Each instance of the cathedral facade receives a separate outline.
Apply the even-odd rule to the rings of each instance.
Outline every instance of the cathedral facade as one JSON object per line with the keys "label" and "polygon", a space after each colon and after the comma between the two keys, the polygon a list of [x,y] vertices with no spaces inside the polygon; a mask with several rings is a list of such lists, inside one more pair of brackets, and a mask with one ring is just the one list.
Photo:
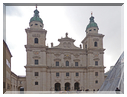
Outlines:
{"label": "cathedral facade", "polygon": [[92,91],[95,90],[95,91],[99,89],[103,83],[104,81],[104,73],[103,56],[104,52],[103,43],[103,39],[104,35],[98,33],[99,28],[98,27],[97,23],[94,22],[94,17],[91,15],[89,24],[87,25],[86,30],[86,36],[82,41],[83,48],[80,44],[80,47],[76,47],[74,44],[75,40],[69,37],[68,33],[66,33],[64,38],[59,39],[57,40],[61,43],[57,46],[54,46],[52,42],[50,48],[44,43],[46,42],[46,38],[47,30],[43,29],[44,23],[43,25],[43,21],[39,16],[39,12],[37,9],[34,11],[34,15],[30,20],[29,24],[30,28],[25,29],[27,36],[27,44],[25,45],[27,56],[27,65],[25,66],[26,70],[26,75],[25,86],[24,90],[27,91],[63,91],[88,90]]}

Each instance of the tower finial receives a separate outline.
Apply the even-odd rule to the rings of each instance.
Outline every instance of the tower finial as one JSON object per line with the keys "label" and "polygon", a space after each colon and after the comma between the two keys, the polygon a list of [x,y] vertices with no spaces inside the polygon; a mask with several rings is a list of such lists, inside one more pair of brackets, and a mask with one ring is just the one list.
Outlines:
{"label": "tower finial", "polygon": [[36,10],[37,8],[37,3],[36,5]]}
{"label": "tower finial", "polygon": [[91,10],[91,15],[92,17],[93,13]]}

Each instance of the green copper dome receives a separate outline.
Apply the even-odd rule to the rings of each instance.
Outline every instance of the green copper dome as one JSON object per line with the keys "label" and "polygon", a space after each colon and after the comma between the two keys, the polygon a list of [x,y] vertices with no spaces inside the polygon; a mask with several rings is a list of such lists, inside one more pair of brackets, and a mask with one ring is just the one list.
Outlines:
{"label": "green copper dome", "polygon": [[33,21],[37,21],[43,24],[43,22],[41,18],[39,16],[39,11],[36,9],[34,12],[34,16],[30,19],[30,23]]}
{"label": "green copper dome", "polygon": [[86,30],[89,28],[93,27],[97,27],[98,29],[97,23],[94,22],[94,17],[92,15],[90,18],[90,23],[87,25]]}

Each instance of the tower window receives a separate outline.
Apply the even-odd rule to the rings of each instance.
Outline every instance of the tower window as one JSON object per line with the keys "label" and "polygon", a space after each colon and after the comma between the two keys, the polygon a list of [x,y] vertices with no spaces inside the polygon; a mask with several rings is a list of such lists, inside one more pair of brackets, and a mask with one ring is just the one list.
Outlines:
{"label": "tower window", "polygon": [[96,29],[93,30],[96,31]]}
{"label": "tower window", "polygon": [[38,38],[35,38],[34,41],[34,43],[38,43]]}
{"label": "tower window", "polygon": [[42,25],[39,26],[42,27]]}
{"label": "tower window", "polygon": [[96,80],[95,82],[97,85],[98,81],[98,80]]}
{"label": "tower window", "polygon": [[95,72],[95,76],[98,76],[98,72]]}
{"label": "tower window", "polygon": [[59,73],[57,71],[56,76],[59,76]]}
{"label": "tower window", "polygon": [[94,42],[94,46],[97,47],[97,42]]}
{"label": "tower window", "polygon": [[69,72],[68,73],[67,71],[66,76],[69,76]]}
{"label": "tower window", "polygon": [[85,48],[87,48],[87,45],[85,45]]}
{"label": "tower window", "polygon": [[69,66],[69,61],[66,61],[66,66]]}
{"label": "tower window", "polygon": [[78,62],[75,62],[75,66],[78,66]]}
{"label": "tower window", "polygon": [[57,60],[56,65],[57,66],[59,66],[59,62]]}
{"label": "tower window", "polygon": [[35,72],[35,76],[39,76],[39,73],[37,72]]}
{"label": "tower window", "polygon": [[30,25],[33,26],[33,24]]}
{"label": "tower window", "polygon": [[91,29],[88,31],[93,31]]}
{"label": "tower window", "polygon": [[98,66],[98,61],[95,61],[95,66]]}
{"label": "tower window", "polygon": [[35,85],[38,85],[38,82],[35,82]]}
{"label": "tower window", "polygon": [[79,76],[79,74],[80,73],[76,72],[76,76]]}
{"label": "tower window", "polygon": [[39,25],[37,24],[36,24],[34,25]]}
{"label": "tower window", "polygon": [[35,65],[38,65],[38,60],[35,60]]}

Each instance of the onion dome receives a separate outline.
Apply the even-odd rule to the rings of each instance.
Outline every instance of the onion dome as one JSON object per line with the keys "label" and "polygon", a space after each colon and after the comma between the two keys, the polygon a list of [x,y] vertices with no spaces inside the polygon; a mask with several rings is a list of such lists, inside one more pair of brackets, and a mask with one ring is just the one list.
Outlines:
{"label": "onion dome", "polygon": [[29,23],[33,22],[31,21],[36,21],[42,23],[43,25],[43,22],[41,18],[39,16],[39,11],[37,10],[37,6],[36,9],[34,12],[34,16],[31,18]]}
{"label": "onion dome", "polygon": [[92,16],[92,12],[91,14],[90,21],[86,28],[86,30],[89,28],[93,27],[97,27],[99,30],[97,23],[94,22],[94,17]]}

